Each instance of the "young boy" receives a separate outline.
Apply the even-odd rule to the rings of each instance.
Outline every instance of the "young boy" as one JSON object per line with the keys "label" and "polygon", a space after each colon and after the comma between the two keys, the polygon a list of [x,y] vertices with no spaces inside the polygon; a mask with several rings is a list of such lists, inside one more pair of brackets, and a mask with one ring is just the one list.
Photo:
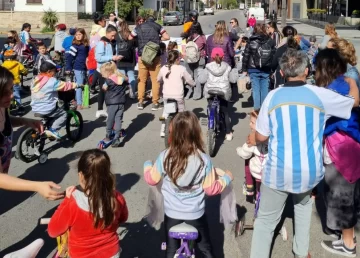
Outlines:
{"label": "young boy", "polygon": [[[60,54],[63,50],[64,52],[63,43],[66,36],[66,25],[64,24],[58,24],[55,28],[56,31],[55,34],[52,39],[51,44],[48,49],[48,52],[50,52],[53,57],[53,60],[56,61],[60,60]],[[54,52],[55,53],[51,53],[52,49]]]}
{"label": "young boy", "polygon": [[41,43],[38,44],[37,47],[39,53],[36,59],[34,64],[33,75],[35,76],[39,73],[40,67],[43,62],[47,60],[51,60],[51,58],[49,54],[48,54],[46,50],[47,50],[45,44],[41,42]]}
{"label": "young boy", "polygon": [[69,31],[69,36],[67,36],[64,40],[62,44],[63,49],[64,47],[65,53],[68,53],[69,52],[72,45],[72,44],[74,37],[74,36],[76,32],[76,28],[70,28]]}
{"label": "young boy", "polygon": [[21,92],[20,80],[20,76],[21,74],[25,75],[27,74],[27,70],[26,69],[21,63],[17,61],[17,53],[11,49],[10,50],[6,50],[4,54],[4,58],[5,60],[2,66],[7,69],[12,73],[14,77],[14,82],[13,80],[14,86],[13,85],[14,94],[14,98],[18,106],[17,113],[19,115],[23,115],[24,113],[24,109],[21,105],[21,97],[20,90]]}

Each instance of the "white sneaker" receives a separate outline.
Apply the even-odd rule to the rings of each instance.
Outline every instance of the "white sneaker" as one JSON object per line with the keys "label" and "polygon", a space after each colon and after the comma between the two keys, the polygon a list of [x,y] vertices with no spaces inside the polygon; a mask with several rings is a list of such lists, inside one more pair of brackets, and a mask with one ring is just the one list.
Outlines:
{"label": "white sneaker", "polygon": [[165,137],[165,124],[162,124],[161,127],[160,133],[160,137]]}
{"label": "white sneaker", "polygon": [[233,138],[233,134],[231,133],[226,135],[226,139],[227,141],[231,141]]}
{"label": "white sneaker", "polygon": [[108,116],[107,112],[104,110],[100,110],[96,111],[96,118],[105,117],[107,118]]}

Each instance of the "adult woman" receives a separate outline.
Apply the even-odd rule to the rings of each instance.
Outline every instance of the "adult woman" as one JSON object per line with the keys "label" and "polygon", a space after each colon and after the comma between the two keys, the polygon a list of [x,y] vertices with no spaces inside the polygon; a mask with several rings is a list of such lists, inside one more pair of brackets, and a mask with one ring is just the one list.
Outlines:
{"label": "adult woman", "polygon": [[117,28],[118,29],[121,27],[119,26],[122,21],[122,19],[121,19],[118,17],[117,17],[115,12],[111,12],[109,15],[109,20],[108,25],[111,25]]}
{"label": "adult woman", "polygon": [[[196,82],[196,86],[194,90],[193,99],[195,100],[199,100],[202,96],[202,87],[200,83],[197,78],[198,78],[198,75],[199,69],[203,68],[205,64],[206,50],[205,52],[206,44],[206,38],[202,30],[202,28],[199,22],[195,21],[194,21],[190,29],[189,33],[189,37],[187,38],[187,42],[192,41],[194,41],[198,48],[200,52],[200,59],[198,62],[194,63],[186,63],[185,61],[185,66],[187,70],[192,77],[195,82]],[[192,88],[188,86],[189,90],[185,98],[189,99],[192,92]]]}
{"label": "adult woman", "polygon": [[214,61],[212,60],[211,59],[211,55],[213,48],[219,48],[223,49],[224,53],[224,57],[223,61],[227,63],[232,67],[234,66],[234,57],[235,53],[233,43],[229,35],[226,24],[224,20],[221,20],[217,22],[215,31],[213,35],[211,35],[207,38],[206,45],[206,52],[208,57],[210,57],[208,61],[208,63]]}
{"label": "adult woman", "polygon": [[136,64],[135,51],[135,43],[134,39],[130,40],[128,39],[131,32],[128,25],[125,20],[119,23],[119,38],[117,44],[118,49],[117,52],[118,55],[123,57],[120,62],[117,63],[117,66],[121,73],[127,75],[130,87],[130,91],[129,95],[131,99],[135,99],[136,85],[134,70]]}
{"label": "adult woman", "polygon": [[24,126],[29,126],[41,132],[43,131],[43,127],[40,121],[31,119],[14,117],[10,116],[8,111],[11,101],[13,98],[13,82],[14,78],[11,72],[0,66],[0,188],[2,189],[14,191],[35,191],[40,193],[45,198],[53,200],[58,199],[63,197],[63,194],[57,192],[53,189],[58,189],[61,187],[52,182],[39,182],[24,180],[7,175],[10,164],[12,153],[12,141],[13,127]]}
{"label": "adult woman", "polygon": [[[249,74],[252,83],[254,106],[254,110],[259,110],[269,90],[270,75],[271,69],[271,59],[275,51],[275,43],[267,34],[264,27],[260,24],[256,24],[254,30],[254,34],[250,38],[248,43],[245,48],[243,59],[242,69],[245,74]],[[261,58],[258,53],[260,46],[266,47],[272,51],[268,52],[264,52]]]}
{"label": "adult woman", "polygon": [[275,47],[277,48],[279,45],[281,41],[282,35],[280,31],[279,31],[277,27],[277,23],[273,21],[272,21],[268,23],[266,27],[267,31],[270,36],[275,42]]}
{"label": "adult woman", "polygon": [[344,39],[338,39],[334,41],[337,43],[336,44],[336,48],[339,52],[340,54],[347,64],[347,70],[344,76],[351,78],[355,80],[357,85],[360,90],[360,79],[359,72],[356,66],[357,64],[357,60],[356,51],[353,44],[349,41]]}
{"label": "adult woman", "polygon": [[241,32],[242,34],[242,29],[240,28],[238,20],[236,18],[232,18],[230,22],[230,26],[231,26],[230,32],[240,37]]}
{"label": "adult woman", "polygon": [[338,38],[338,35],[336,31],[335,27],[333,23],[327,23],[325,27],[325,35],[322,40],[322,41],[319,45],[319,49],[325,49],[327,46],[328,41],[333,38]]}
{"label": "adult woman", "polygon": [[272,60],[271,69],[275,72],[274,75],[274,88],[276,88],[285,83],[285,79],[281,76],[280,71],[279,60],[288,49],[295,49],[299,51],[300,47],[297,42],[293,36],[288,36],[287,38],[287,42],[286,44],[279,47],[276,51],[274,56]]}

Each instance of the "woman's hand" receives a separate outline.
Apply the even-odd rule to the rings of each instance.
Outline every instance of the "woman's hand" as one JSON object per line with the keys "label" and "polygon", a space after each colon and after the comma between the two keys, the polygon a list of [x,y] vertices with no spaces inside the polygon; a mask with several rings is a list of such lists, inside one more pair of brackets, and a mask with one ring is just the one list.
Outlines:
{"label": "woman's hand", "polygon": [[64,192],[61,192],[55,191],[61,189],[61,187],[53,182],[49,182],[51,181],[47,182],[36,182],[36,184],[35,191],[39,193],[40,195],[49,200],[57,200],[63,198],[64,198]]}
{"label": "woman's hand", "polygon": [[22,119],[25,119],[25,125],[27,125],[27,126],[32,128],[40,133],[40,134],[43,133],[44,129],[43,123],[41,121],[33,119],[24,118]]}
{"label": "woman's hand", "polygon": [[69,198],[70,198],[72,193],[75,189],[77,187],[73,186],[70,186],[66,188],[66,197]]}

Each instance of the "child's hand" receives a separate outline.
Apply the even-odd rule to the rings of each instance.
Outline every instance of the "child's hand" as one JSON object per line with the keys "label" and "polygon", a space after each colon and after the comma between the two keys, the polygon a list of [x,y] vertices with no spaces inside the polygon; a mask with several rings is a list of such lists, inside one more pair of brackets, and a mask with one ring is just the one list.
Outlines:
{"label": "child's hand", "polygon": [[255,136],[255,132],[249,134],[246,142],[249,147],[255,146],[256,144]]}
{"label": "child's hand", "polygon": [[234,179],[233,175],[228,169],[227,171],[226,169],[225,174],[229,176],[232,182]]}
{"label": "child's hand", "polygon": [[106,91],[107,91],[108,87],[105,83],[102,87],[103,90]]}
{"label": "child's hand", "polygon": [[66,197],[69,198],[70,198],[72,193],[75,189],[77,187],[73,186],[70,186],[66,188]]}

